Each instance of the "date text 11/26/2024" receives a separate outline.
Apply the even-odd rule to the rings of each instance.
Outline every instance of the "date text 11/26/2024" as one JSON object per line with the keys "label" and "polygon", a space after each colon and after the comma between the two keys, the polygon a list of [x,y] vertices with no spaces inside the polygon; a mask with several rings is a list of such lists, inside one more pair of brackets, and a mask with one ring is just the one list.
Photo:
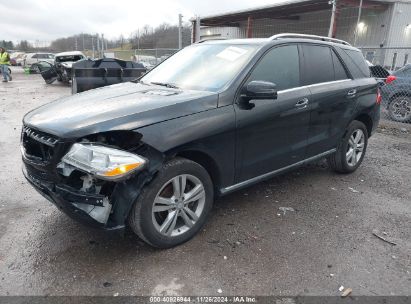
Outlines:
{"label": "date text 11/26/2024", "polygon": [[199,296],[195,297],[183,296],[154,296],[149,298],[150,303],[257,303],[256,297],[240,296],[229,296],[231,297],[223,296]]}

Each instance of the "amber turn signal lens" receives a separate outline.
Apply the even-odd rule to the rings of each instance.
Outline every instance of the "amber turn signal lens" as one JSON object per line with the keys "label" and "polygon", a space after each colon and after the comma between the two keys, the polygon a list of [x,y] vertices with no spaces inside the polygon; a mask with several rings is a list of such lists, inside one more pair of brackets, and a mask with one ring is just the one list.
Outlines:
{"label": "amber turn signal lens", "polygon": [[104,175],[107,176],[112,177],[124,174],[128,172],[137,168],[143,164],[140,163],[136,163],[132,164],[122,165],[120,166],[115,168],[115,169],[105,172]]}

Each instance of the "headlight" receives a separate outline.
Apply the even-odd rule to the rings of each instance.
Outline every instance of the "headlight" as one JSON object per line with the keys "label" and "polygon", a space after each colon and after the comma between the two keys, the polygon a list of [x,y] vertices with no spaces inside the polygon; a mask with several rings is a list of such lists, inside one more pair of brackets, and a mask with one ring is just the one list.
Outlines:
{"label": "headlight", "polygon": [[83,144],[75,143],[66,155],[62,158],[62,162],[70,165],[103,179],[112,180],[116,180],[124,177],[133,172],[143,168],[147,161],[143,158],[135,154],[116,149],[94,144]]}

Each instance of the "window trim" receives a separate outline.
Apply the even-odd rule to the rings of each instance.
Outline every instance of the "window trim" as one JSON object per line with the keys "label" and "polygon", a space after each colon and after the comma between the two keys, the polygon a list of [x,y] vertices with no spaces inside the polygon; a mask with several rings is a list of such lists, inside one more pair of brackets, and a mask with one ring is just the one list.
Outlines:
{"label": "window trim", "polygon": [[302,73],[303,78],[305,76],[304,74],[306,70],[306,66],[305,54],[303,48],[304,45],[326,47],[328,48],[330,52],[333,69],[334,77],[335,79],[335,68],[332,53],[334,53],[337,58],[340,62],[344,69],[348,78],[344,79],[330,81],[320,82],[308,85],[303,85],[308,87],[309,86],[318,84],[331,83],[342,80],[352,80],[354,79],[352,75],[346,65],[344,61],[339,54],[335,47],[330,45],[312,42],[300,42],[302,54],[303,62],[303,68]]}
{"label": "window trim", "polygon": [[348,81],[352,81],[352,79],[344,79],[342,80],[337,80],[325,82],[317,83],[308,85],[304,85],[299,87],[289,89],[281,90],[277,92],[278,94],[283,93],[285,93],[301,89],[313,87],[318,86],[330,84],[347,82]]}
{"label": "window trim", "polygon": [[299,56],[300,74],[300,85],[301,83],[301,67],[304,62],[302,46],[304,44],[325,46],[331,48],[331,51],[333,51],[342,64],[344,69],[345,69],[346,73],[349,78],[325,82],[311,84],[309,85],[301,85],[297,87],[281,90],[277,91],[278,94],[282,94],[299,90],[304,89],[308,89],[311,87],[336,83],[341,83],[349,81],[353,81],[354,79],[351,74],[345,63],[341,58],[337,50],[335,50],[333,46],[330,46],[316,43],[304,42],[292,42],[290,43],[278,44],[271,47],[264,52],[246,75],[245,75],[243,80],[237,89],[234,100],[238,105],[238,102],[241,90],[249,78],[249,77],[254,70],[256,66],[268,52],[275,48],[285,46],[292,45],[296,45],[298,49]]}

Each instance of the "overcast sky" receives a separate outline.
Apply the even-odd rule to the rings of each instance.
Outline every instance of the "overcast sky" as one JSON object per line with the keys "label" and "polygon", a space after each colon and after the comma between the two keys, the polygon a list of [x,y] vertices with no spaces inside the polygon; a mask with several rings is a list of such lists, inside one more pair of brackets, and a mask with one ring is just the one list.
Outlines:
{"label": "overcast sky", "polygon": [[147,24],[155,26],[164,22],[175,24],[177,23],[179,13],[183,14],[185,22],[197,14],[202,16],[282,2],[285,0],[148,0],[144,1],[138,0],[70,0],[66,1],[56,0],[0,0],[0,40],[8,40],[17,41],[25,39],[32,41],[38,40],[43,41],[50,41],[56,38],[68,36],[79,33],[104,33],[109,39],[123,34],[126,38],[133,32]]}

